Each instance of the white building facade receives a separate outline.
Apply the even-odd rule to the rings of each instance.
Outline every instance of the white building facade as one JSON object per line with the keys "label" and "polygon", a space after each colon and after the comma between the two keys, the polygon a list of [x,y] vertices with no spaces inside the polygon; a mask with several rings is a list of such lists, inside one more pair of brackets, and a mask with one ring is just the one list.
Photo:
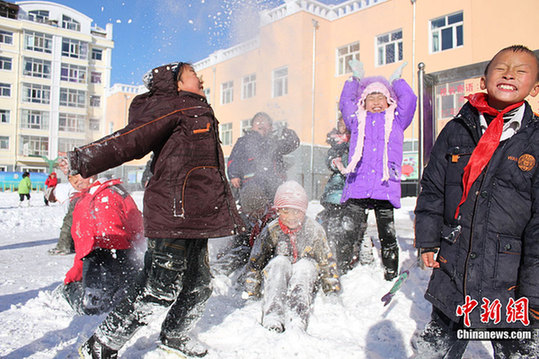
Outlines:
{"label": "white building facade", "polygon": [[106,90],[110,85],[111,55],[114,44],[112,38],[112,24],[107,24],[105,29],[96,26],[91,18],[66,6],[44,1],[22,1],[15,4],[0,2],[0,63],[0,171],[21,171],[48,172],[47,160],[54,160],[61,153],[101,137],[107,133],[106,106]]}

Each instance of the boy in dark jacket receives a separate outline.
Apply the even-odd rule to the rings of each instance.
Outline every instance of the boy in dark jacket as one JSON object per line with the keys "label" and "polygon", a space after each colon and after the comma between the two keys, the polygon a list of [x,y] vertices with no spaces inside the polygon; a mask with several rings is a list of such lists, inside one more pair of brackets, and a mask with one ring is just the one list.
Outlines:
{"label": "boy in dark jacket", "polygon": [[[539,173],[536,168],[539,155],[539,123],[525,99],[528,95],[535,96],[539,93],[539,61],[535,54],[524,46],[512,46],[499,51],[487,66],[480,87],[488,92],[470,95],[457,116],[445,126],[435,143],[421,182],[422,190],[418,198],[416,210],[415,246],[420,249],[422,262],[433,270],[425,297],[433,304],[432,318],[422,333],[415,335],[412,342],[418,358],[461,358],[469,341],[457,338],[460,328],[536,328],[539,317],[539,245]],[[536,332],[530,340],[492,340],[495,358],[521,357],[536,358],[539,348]]]}
{"label": "boy in dark jacket", "polygon": [[68,161],[62,161],[61,167],[87,177],[136,158],[141,158],[152,150],[154,155],[151,168],[153,174],[144,192],[144,228],[148,243],[143,273],[137,279],[137,283],[101,324],[94,335],[80,348],[80,354],[87,358],[116,357],[118,351],[140,327],[147,324],[153,313],[159,309],[168,311],[161,330],[160,339],[165,350],[177,350],[188,356],[204,356],[208,350],[189,333],[203,312],[204,306],[212,291],[207,248],[208,238],[233,235],[242,224],[226,179],[223,155],[219,143],[218,122],[204,95],[202,83],[189,63],[175,63],[154,68],[144,79],[150,92],[135,97],[130,107],[129,123],[125,128],[93,143],[68,153]]}

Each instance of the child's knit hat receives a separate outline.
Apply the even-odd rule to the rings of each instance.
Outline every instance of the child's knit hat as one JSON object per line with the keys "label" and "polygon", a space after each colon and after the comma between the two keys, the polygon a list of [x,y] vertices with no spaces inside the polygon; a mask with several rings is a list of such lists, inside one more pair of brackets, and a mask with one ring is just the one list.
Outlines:
{"label": "child's knit hat", "polygon": [[356,146],[349,163],[344,172],[349,173],[354,171],[356,166],[361,159],[363,154],[366,118],[367,112],[365,108],[365,100],[368,95],[374,93],[380,93],[385,96],[389,106],[385,111],[384,139],[385,143],[383,157],[383,173],[382,182],[389,180],[388,157],[388,148],[389,136],[391,132],[397,103],[397,98],[390,83],[384,77],[378,76],[364,78],[359,81],[358,94],[359,101],[358,102],[356,115],[357,119],[358,133]]}
{"label": "child's knit hat", "polygon": [[280,185],[277,190],[275,195],[274,202],[274,209],[285,208],[292,208],[300,210],[303,212],[306,212],[308,205],[308,198],[306,193],[304,189],[300,184],[295,181],[287,181]]}

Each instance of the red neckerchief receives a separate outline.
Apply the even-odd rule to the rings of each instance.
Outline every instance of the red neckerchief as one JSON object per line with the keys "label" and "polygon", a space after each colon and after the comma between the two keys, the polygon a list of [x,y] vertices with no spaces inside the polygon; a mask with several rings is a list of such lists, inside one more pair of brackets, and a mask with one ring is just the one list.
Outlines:
{"label": "red neckerchief", "polygon": [[499,144],[500,137],[503,130],[503,115],[508,112],[523,105],[524,101],[511,105],[500,111],[488,106],[486,93],[477,93],[465,97],[473,107],[474,107],[481,113],[487,114],[495,117],[488,126],[471,155],[469,162],[464,168],[463,181],[463,194],[455,213],[455,219],[459,218],[458,217],[460,206],[466,201],[470,188],[479,175],[487,165]]}
{"label": "red neckerchief", "polygon": [[294,264],[297,260],[298,253],[296,245],[297,241],[296,233],[301,229],[301,225],[293,229],[291,229],[284,224],[282,222],[280,218],[279,218],[278,222],[281,230],[286,234],[289,236],[291,245],[292,245],[293,255],[293,262]]}

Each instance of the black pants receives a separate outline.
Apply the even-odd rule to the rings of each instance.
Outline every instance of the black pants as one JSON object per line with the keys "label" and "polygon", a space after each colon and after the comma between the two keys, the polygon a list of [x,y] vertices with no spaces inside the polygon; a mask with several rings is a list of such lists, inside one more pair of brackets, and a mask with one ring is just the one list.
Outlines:
{"label": "black pants", "polygon": [[27,194],[19,194],[20,202],[23,202],[25,197],[26,197],[29,202],[30,198],[30,194],[29,193]]}
{"label": "black pants", "polygon": [[[440,311],[433,307],[430,321],[422,332],[415,334],[412,340],[412,344],[415,354],[414,359],[457,359],[462,358],[468,344],[468,340],[457,339],[457,330],[463,328],[462,321],[458,322],[454,322],[446,316]],[[538,330],[534,330],[532,339],[526,340],[492,340],[491,343],[494,350],[494,359],[517,358],[537,358],[537,354],[539,349],[539,343]]]}
{"label": "black pants", "polygon": [[128,293],[96,330],[96,335],[99,341],[112,349],[119,350],[135,333],[142,326],[147,324],[152,314],[158,309],[169,309],[161,329],[161,341],[172,340],[182,337],[192,328],[203,313],[206,301],[212,295],[211,276],[208,259],[207,245],[208,239],[148,239],[148,249],[146,253],[144,270],[138,278],[137,283]]}
{"label": "black pants", "polygon": [[77,313],[91,315],[104,313],[112,308],[125,294],[127,289],[132,283],[140,267],[132,260],[131,250],[111,250],[97,248],[84,258],[83,263],[83,276],[81,281],[68,283],[63,289],[66,299]]}

